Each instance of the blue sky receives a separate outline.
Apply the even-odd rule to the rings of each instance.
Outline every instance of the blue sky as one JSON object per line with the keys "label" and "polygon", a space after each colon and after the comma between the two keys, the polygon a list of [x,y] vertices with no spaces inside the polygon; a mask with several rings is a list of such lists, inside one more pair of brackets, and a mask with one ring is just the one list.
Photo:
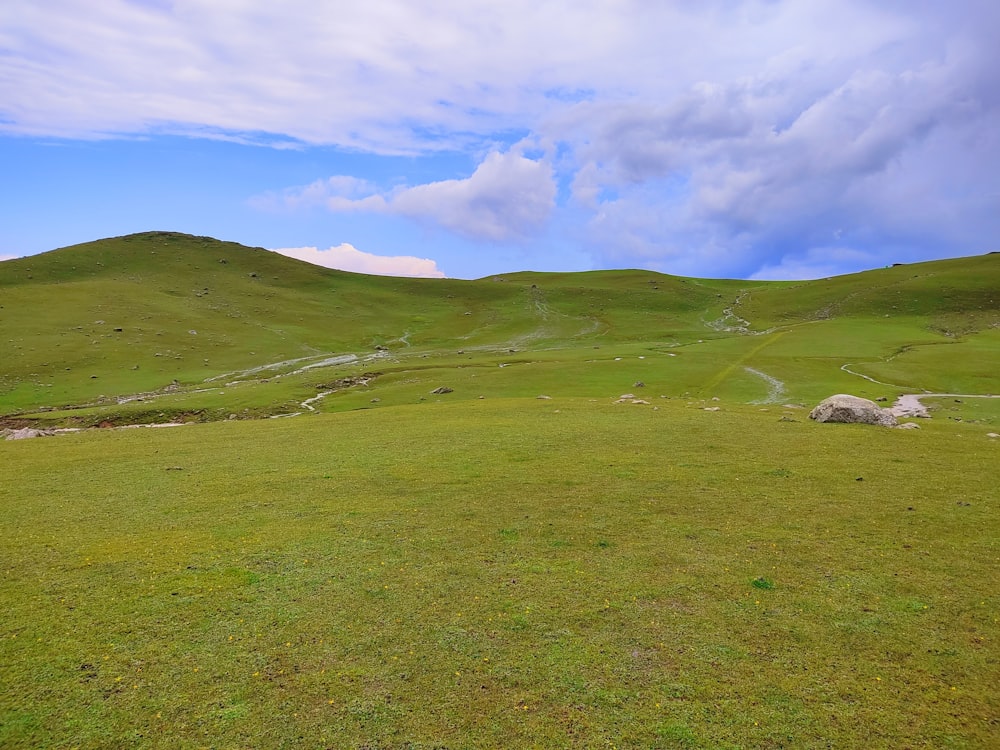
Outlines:
{"label": "blue sky", "polygon": [[369,0],[365,3],[248,0],[4,0],[0,13],[0,258],[18,257],[88,240],[148,230],[174,230],[262,246],[317,263],[363,272],[472,278],[509,271],[641,268],[695,276],[755,278],[811,278],[906,262],[1000,250],[1000,4],[985,0],[779,0],[573,1]]}

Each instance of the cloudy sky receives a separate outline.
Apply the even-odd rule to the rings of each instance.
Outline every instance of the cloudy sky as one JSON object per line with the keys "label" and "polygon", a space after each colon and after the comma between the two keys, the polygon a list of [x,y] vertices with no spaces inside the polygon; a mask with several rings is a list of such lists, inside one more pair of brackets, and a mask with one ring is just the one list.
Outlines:
{"label": "cloudy sky", "polygon": [[1000,250],[1000,2],[985,0],[394,0],[324,3],[307,0],[4,0],[0,5],[0,258],[31,254],[92,239],[149,230],[174,230],[268,247],[317,263],[366,272],[470,278],[508,271],[642,268],[687,275],[753,278],[809,278],[905,262]]}

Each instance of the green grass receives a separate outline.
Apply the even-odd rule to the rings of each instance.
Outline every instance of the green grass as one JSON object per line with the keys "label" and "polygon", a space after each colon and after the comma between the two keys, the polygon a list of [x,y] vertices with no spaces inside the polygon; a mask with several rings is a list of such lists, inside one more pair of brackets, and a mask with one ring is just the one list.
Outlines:
{"label": "green grass", "polygon": [[[780,283],[687,279],[634,270],[565,274],[513,273],[476,281],[394,279],[335,272],[211,238],[156,232],[90,243],[0,265],[0,426],[102,426],[171,421],[203,423],[168,429],[98,430],[0,445],[0,747],[673,748],[862,747],[980,748],[995,745],[1000,698],[996,645],[1000,636],[1000,530],[994,477],[1000,443],[1000,399],[936,397],[918,432],[811,423],[804,408],[837,391],[891,399],[900,392],[997,393],[1000,368],[1000,255],[916,264],[812,282]],[[356,359],[302,370],[335,354]],[[649,404],[615,404],[627,392]]]}
{"label": "green grass", "polygon": [[7,477],[1,490],[0,664],[0,746],[537,747],[989,746],[1000,701],[994,646],[1000,636],[998,521],[993,478],[981,470],[997,459],[985,427],[934,420],[917,433],[780,421],[776,412],[733,406],[712,414],[676,400],[646,407],[554,399],[433,403],[285,420],[89,433],[0,445]]}
{"label": "green grass", "polygon": [[[901,266],[815,282],[786,283],[687,279],[642,271],[606,271],[570,274],[516,273],[475,281],[373,277],[321,269],[255,248],[173,233],[153,232],[95,242],[0,264],[0,412],[10,424],[96,424],[264,416],[301,410],[300,403],[337,379],[375,371],[384,375],[365,399],[358,388],[316,405],[322,411],[361,408],[377,397],[386,405],[418,402],[432,369],[461,385],[452,401],[482,395],[528,397],[543,394],[608,398],[631,390],[638,380],[665,396],[810,403],[840,390],[874,398],[901,390],[979,393],[994,389],[1000,358],[997,328],[1000,323],[1000,255]],[[242,375],[238,372],[289,360],[316,361],[334,355],[356,355],[357,363],[291,375],[304,361]],[[118,402],[136,394],[147,394],[142,401]],[[784,384],[774,392],[763,376]]]}

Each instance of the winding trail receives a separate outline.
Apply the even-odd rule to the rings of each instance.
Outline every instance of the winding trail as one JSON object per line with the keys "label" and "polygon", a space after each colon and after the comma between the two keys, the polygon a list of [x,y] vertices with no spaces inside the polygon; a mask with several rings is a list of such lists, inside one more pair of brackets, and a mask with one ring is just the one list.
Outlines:
{"label": "winding trail", "polygon": [[784,400],[786,391],[784,383],[776,378],[754,368],[745,366],[743,370],[758,377],[767,383],[769,388],[767,396],[763,399],[750,402],[753,404],[765,404],[778,403]]}
{"label": "winding trail", "polygon": [[310,411],[316,411],[312,404],[319,401],[335,391],[324,391],[300,403],[300,406]]}
{"label": "winding trail", "polygon": [[705,321],[705,325],[712,330],[728,332],[736,332],[744,334],[750,333],[749,329],[751,322],[737,315],[734,311],[743,301],[750,294],[749,290],[742,290],[734,301],[730,306],[723,309],[721,318],[711,321]]}
{"label": "winding trail", "polygon": [[[536,286],[532,285],[527,291],[528,295],[527,306],[540,318],[539,323],[534,330],[512,338],[504,348],[521,348],[534,341],[548,337],[556,337],[561,338],[558,327],[553,323],[557,319],[578,322],[584,325],[576,332],[568,336],[573,338],[590,334],[600,330],[601,324],[599,319],[591,317],[569,315],[552,309],[548,304],[544,292]],[[477,347],[482,350],[496,347]]]}
{"label": "winding trail", "polygon": [[206,378],[204,382],[212,382],[225,379],[233,380],[239,378],[246,378],[255,375],[274,370],[279,370],[303,362],[325,358],[334,358],[338,356],[355,356],[353,355],[335,355],[329,353],[285,360],[253,367],[242,370],[232,371]]}
{"label": "winding trail", "polygon": [[842,371],[876,384],[886,386],[903,391],[909,391],[900,394],[889,411],[896,417],[911,418],[931,418],[930,412],[920,399],[926,398],[1000,398],[1000,394],[970,394],[948,393],[934,393],[921,389],[919,393],[914,393],[912,386],[896,384],[878,380],[849,368],[855,363],[848,363],[841,366]]}
{"label": "winding trail", "polygon": [[846,363],[840,367],[841,370],[847,373],[876,384],[883,385],[902,390],[909,390],[910,386],[907,386],[880,381],[864,374],[850,369],[850,367],[856,363]]}
{"label": "winding trail", "polygon": [[922,403],[921,398],[1000,398],[998,394],[966,394],[944,393],[929,393],[925,392],[918,394],[901,394],[890,409],[894,416],[903,417],[930,418],[930,414],[926,406]]}
{"label": "winding trail", "polygon": [[780,331],[766,338],[758,345],[742,356],[711,379],[704,387],[705,391],[710,391],[721,383],[732,374],[735,369],[767,347],[785,335],[788,331]]}
{"label": "winding trail", "polygon": [[[312,405],[316,403],[330,395],[357,386],[367,386],[376,375],[371,375],[366,377],[361,377],[349,383],[342,383],[342,387],[336,387],[326,391],[321,392],[316,395],[305,400],[299,404],[303,408],[314,413],[318,410]],[[296,412],[291,414],[277,415],[271,418],[297,416],[305,412]]]}

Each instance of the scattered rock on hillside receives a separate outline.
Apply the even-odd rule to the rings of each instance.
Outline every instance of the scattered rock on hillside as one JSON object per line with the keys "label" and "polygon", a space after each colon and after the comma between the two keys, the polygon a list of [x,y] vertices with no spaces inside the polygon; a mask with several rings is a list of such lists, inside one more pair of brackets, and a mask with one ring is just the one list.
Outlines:
{"label": "scattered rock on hillside", "polygon": [[551,396],[545,395],[541,395],[537,396],[538,401],[539,400],[551,400],[552,398]]}
{"label": "scattered rock on hillside", "polygon": [[445,386],[441,386],[431,391],[431,394],[439,395],[443,394],[452,393],[453,389]]}
{"label": "scattered rock on hillside", "polygon": [[844,394],[837,394],[824,400],[811,411],[809,417],[818,422],[855,423],[867,424],[890,427],[896,426],[897,422],[890,410],[880,408],[875,402],[855,396]]}
{"label": "scattered rock on hillside", "polygon": [[613,403],[620,404],[628,403],[642,405],[648,405],[650,402],[646,400],[637,398],[634,394],[623,394]]}
{"label": "scattered rock on hillside", "polygon": [[1000,434],[991,432],[986,435],[989,438],[1000,438]]}
{"label": "scattered rock on hillside", "polygon": [[919,425],[915,423],[910,422],[908,423],[902,423],[895,426],[898,429],[907,429],[911,430],[914,429],[920,429]]}
{"label": "scattered rock on hillside", "polygon": [[6,436],[5,440],[15,440],[32,438],[53,435],[54,433],[49,430],[40,430],[28,427],[11,431]]}

